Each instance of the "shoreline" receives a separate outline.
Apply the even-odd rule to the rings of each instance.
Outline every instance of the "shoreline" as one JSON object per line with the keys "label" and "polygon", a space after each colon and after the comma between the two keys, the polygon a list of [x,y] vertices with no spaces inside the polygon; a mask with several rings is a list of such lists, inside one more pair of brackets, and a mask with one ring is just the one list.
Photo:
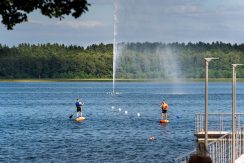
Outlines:
{"label": "shoreline", "polygon": [[[113,79],[0,79],[0,82],[113,82]],[[160,83],[160,82],[164,83],[168,83],[168,82],[173,83],[177,83],[196,82],[204,82],[205,80],[206,79],[199,78],[197,79],[178,79],[174,80],[158,79],[117,79],[114,81],[119,82],[153,82]],[[209,78],[209,82],[231,82],[232,80],[232,78]],[[237,78],[237,82],[244,82],[244,78]]]}

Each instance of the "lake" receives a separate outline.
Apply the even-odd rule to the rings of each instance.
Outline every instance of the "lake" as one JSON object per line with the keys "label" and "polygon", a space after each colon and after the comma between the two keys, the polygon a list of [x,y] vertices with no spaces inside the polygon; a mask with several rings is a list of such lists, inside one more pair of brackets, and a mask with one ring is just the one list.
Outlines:
{"label": "lake", "polygon": [[[0,82],[0,130],[1,134],[0,143],[0,162],[116,162],[171,162],[176,157],[194,149],[195,142],[194,131],[194,119],[195,113],[204,112],[204,100],[205,82],[175,83],[122,82],[116,83],[116,90],[118,94],[109,94],[112,90],[112,82],[31,82]],[[209,82],[209,112],[232,112],[232,84],[223,82]],[[76,112],[75,103],[77,98],[81,98],[84,103],[83,114],[87,119],[81,123],[76,122],[68,117]],[[237,112],[244,112],[244,83],[237,83]],[[170,123],[166,124],[160,124],[161,109],[160,106],[164,98],[169,105],[169,117]],[[148,139],[152,136],[156,137],[153,142]]]}

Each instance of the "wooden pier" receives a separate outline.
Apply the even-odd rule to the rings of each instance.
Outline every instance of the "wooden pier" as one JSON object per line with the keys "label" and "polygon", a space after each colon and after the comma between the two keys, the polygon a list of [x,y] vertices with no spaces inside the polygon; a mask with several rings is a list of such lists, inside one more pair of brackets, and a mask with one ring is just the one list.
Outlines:
{"label": "wooden pier", "polygon": [[235,160],[235,163],[244,163],[244,154],[242,154],[239,158]]}
{"label": "wooden pier", "polygon": [[[210,142],[215,141],[219,138],[227,134],[229,132],[225,131],[208,131],[208,141]],[[204,141],[205,137],[205,131],[201,131],[199,132],[194,134],[196,137],[198,141],[199,142]]]}
{"label": "wooden pier", "polygon": [[[244,117],[244,113],[236,113],[236,128],[234,132],[235,138],[234,142],[235,148],[235,162],[232,161],[233,157],[232,153],[233,153],[232,146],[233,148],[233,140],[232,123],[230,123],[232,119],[232,113],[209,113],[208,124],[208,144],[207,148],[209,155],[214,163],[244,163],[244,120],[243,122]],[[194,135],[199,143],[200,142],[205,141],[205,113],[196,113],[195,120],[195,130]],[[191,155],[196,154],[197,150],[192,150],[194,151],[189,152],[184,155],[177,157],[174,161],[178,163],[186,163],[190,160]]]}

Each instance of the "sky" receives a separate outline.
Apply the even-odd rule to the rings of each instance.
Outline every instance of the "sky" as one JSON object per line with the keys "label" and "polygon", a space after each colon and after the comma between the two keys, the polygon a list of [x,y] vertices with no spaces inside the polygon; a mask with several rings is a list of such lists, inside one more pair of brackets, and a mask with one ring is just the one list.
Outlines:
{"label": "sky", "polygon": [[[77,19],[70,17],[66,17],[61,21],[55,18],[51,19],[41,15],[38,10],[30,14],[28,22],[16,25],[13,30],[7,30],[3,24],[0,24],[0,43],[10,46],[17,45],[21,43],[29,43],[33,44],[44,43],[56,43],[68,45],[72,45],[87,46],[93,44],[106,43],[113,43],[114,36],[117,42],[161,42],[165,43],[176,42],[199,42],[197,41],[208,42],[219,41],[239,44],[244,42],[244,0],[165,0],[87,0],[91,5],[88,12],[87,12]],[[115,29],[114,33],[114,23],[116,23]]]}

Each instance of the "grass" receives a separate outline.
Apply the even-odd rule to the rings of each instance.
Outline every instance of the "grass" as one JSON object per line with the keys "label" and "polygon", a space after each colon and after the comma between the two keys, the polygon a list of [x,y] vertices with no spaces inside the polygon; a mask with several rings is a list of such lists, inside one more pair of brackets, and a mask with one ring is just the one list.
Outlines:
{"label": "grass", "polygon": [[[114,80],[107,78],[102,79],[98,78],[100,79],[0,79],[0,82],[111,82]],[[168,83],[166,82],[171,82],[174,80],[158,79],[116,79],[116,82],[163,82]],[[179,82],[204,82],[205,80],[206,79],[198,78],[193,79],[195,78],[189,79],[181,79],[173,81],[176,83]],[[232,82],[232,78],[209,78],[209,82]],[[238,77],[237,82],[244,82],[244,78],[239,78]]]}
{"label": "grass", "polygon": [[0,82],[80,82],[95,81],[105,81],[103,82],[109,81],[113,81],[110,79],[0,79]]}

